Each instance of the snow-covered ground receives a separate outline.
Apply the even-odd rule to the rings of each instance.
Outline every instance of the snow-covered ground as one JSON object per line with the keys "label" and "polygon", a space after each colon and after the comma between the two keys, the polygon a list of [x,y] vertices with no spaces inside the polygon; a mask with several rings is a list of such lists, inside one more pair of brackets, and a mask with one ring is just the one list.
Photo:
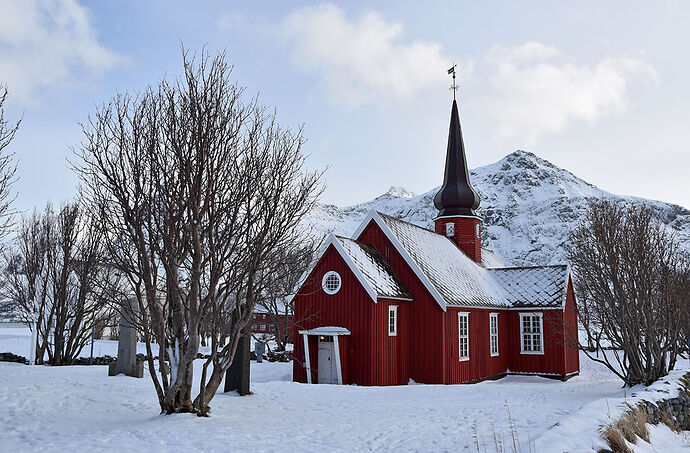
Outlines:
{"label": "snow-covered ground", "polygon": [[[493,428],[506,445],[512,443],[506,407],[510,408],[524,452],[530,439],[540,452],[583,451],[602,444],[595,429],[608,415],[607,398],[612,415],[636,394],[644,393],[644,389],[622,390],[620,381],[602,367],[581,357],[581,375],[564,383],[537,377],[513,376],[472,385],[415,385],[392,387],[365,387],[298,384],[291,382],[292,367],[290,363],[252,363],[252,397],[219,393],[212,402],[212,415],[208,420],[185,414],[169,416],[159,416],[154,390],[148,378],[107,377],[106,366],[34,367],[11,363],[0,363],[0,451],[130,450],[259,451],[473,451],[475,426],[482,445],[493,451]],[[23,355],[28,349],[27,329],[0,329],[0,352],[12,352]],[[97,341],[96,354],[114,354],[117,342]],[[654,428],[652,437],[672,442],[663,428]],[[687,370],[687,360],[678,365]]]}

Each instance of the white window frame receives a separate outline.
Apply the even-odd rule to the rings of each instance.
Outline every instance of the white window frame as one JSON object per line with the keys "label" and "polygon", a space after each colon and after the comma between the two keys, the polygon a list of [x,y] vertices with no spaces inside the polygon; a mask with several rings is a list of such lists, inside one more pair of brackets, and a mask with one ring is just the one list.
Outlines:
{"label": "white window frame", "polygon": [[398,316],[398,306],[393,305],[388,307],[388,336],[397,336]]}
{"label": "white window frame", "polygon": [[[499,317],[498,313],[489,313],[489,322],[490,344],[490,356],[493,357],[499,356],[500,349],[499,348]],[[493,326],[493,322],[495,319],[495,332]],[[495,352],[494,349],[494,343],[495,345]]]}
{"label": "white window frame", "polygon": [[[458,358],[460,362],[469,361],[470,357],[470,341],[469,334],[470,330],[469,321],[469,312],[458,312]],[[463,348],[463,339],[466,343],[466,355],[462,356]],[[465,330],[464,335],[461,328],[461,324],[463,319],[465,320]]]}
{"label": "white window frame", "polygon": [[260,331],[262,331],[262,332],[266,330],[266,326],[265,324],[261,324],[260,327]]}
{"label": "white window frame", "polygon": [[445,235],[448,237],[453,237],[455,234],[455,225],[453,222],[449,222],[445,224]]}
{"label": "white window frame", "polygon": [[[330,295],[334,295],[341,289],[342,285],[342,278],[337,272],[333,271],[329,271],[324,274],[322,281],[322,288],[326,294]],[[326,283],[327,279],[332,276],[337,277],[338,281],[338,285],[336,289],[332,290],[328,289]]]}
{"label": "white window frame", "polygon": [[[520,338],[521,354],[532,355],[544,355],[544,338],[543,317],[543,313],[539,312],[527,312],[525,313],[519,313],[520,329]],[[533,324],[533,318],[538,318],[539,332],[524,332],[524,318],[530,317],[530,324]],[[525,335],[531,335],[532,349],[528,350],[525,349]],[[534,337],[537,333],[539,336],[539,350],[534,350]]]}

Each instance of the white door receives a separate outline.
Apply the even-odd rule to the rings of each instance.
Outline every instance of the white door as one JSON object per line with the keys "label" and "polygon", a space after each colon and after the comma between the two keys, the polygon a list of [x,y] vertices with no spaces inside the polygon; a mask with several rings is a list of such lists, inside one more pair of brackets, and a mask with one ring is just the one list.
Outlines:
{"label": "white door", "polygon": [[334,347],[333,338],[329,336],[319,337],[318,362],[318,383],[323,384],[335,384],[336,382],[334,358]]}

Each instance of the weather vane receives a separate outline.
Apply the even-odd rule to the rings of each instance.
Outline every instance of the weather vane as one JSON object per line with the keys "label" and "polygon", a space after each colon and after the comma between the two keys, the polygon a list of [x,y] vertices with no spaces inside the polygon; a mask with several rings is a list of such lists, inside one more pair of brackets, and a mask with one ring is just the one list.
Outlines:
{"label": "weather vane", "polygon": [[449,89],[453,91],[453,99],[456,100],[456,93],[459,87],[456,83],[456,70],[457,64],[454,63],[452,67],[447,70],[447,74],[452,74],[452,79],[453,81],[451,86]]}

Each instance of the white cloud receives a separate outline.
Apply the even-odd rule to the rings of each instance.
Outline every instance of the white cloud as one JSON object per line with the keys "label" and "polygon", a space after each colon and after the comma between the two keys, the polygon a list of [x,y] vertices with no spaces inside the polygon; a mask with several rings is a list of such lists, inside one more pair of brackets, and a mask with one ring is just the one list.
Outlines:
{"label": "white cloud", "polygon": [[445,69],[450,66],[451,59],[446,56],[438,42],[405,41],[402,24],[387,21],[375,12],[366,12],[355,20],[349,19],[341,9],[331,4],[323,4],[316,7],[296,10],[287,15],[279,26],[278,34],[289,46],[292,59],[299,68],[319,76],[328,95],[333,101],[354,107],[368,102],[404,98],[414,95],[432,86],[439,87],[449,82]]}
{"label": "white cloud", "polygon": [[29,99],[34,96],[37,89],[59,85],[74,85],[84,82],[84,76],[96,76],[122,62],[123,58],[99,44],[85,9],[74,0],[0,0],[0,78],[7,82],[13,98]]}
{"label": "white cloud", "polygon": [[634,78],[658,81],[658,75],[652,66],[638,59],[628,58],[611,58],[602,60],[595,65],[577,64],[557,49],[538,42],[529,42],[519,47],[494,47],[488,54],[486,60],[489,66],[490,95],[486,105],[488,112],[496,119],[499,133],[503,137],[525,139],[532,143],[542,134],[561,131],[574,121],[581,120],[592,122],[607,115],[624,112],[626,108],[629,81]]}

